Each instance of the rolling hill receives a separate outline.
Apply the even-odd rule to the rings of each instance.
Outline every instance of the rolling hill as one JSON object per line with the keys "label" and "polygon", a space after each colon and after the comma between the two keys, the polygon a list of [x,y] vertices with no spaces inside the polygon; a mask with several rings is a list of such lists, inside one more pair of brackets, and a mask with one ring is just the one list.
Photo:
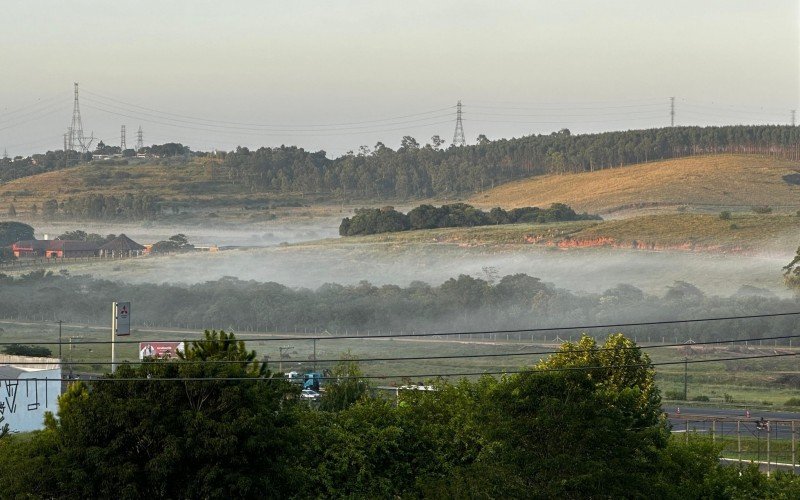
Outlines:
{"label": "rolling hill", "polygon": [[608,214],[623,210],[663,207],[675,208],[682,206],[697,207],[712,210],[748,210],[753,206],[769,206],[786,211],[800,209],[800,163],[771,157],[738,155],[713,155],[668,160],[585,173],[536,177],[508,183],[472,197],[468,202],[477,206],[512,208],[526,206],[548,206],[552,203],[563,202],[577,210],[593,213]]}

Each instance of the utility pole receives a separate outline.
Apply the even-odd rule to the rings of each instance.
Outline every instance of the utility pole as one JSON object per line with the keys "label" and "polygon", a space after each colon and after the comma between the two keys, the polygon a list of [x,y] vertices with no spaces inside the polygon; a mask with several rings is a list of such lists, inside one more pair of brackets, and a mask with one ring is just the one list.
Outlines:
{"label": "utility pole", "polygon": [[460,100],[458,100],[457,105],[457,115],[454,136],[453,140],[453,144],[457,146],[466,146],[466,141],[465,136],[463,128],[462,115],[462,105]]}
{"label": "utility pole", "polygon": [[796,122],[795,117],[796,119],[796,110],[793,109],[790,111],[791,115],[791,126],[795,127]]}
{"label": "utility pole", "polygon": [[120,148],[120,151],[123,152],[126,148],[126,126],[121,124]]}
{"label": "utility pole", "polygon": [[684,392],[683,390],[684,396],[684,401],[688,400],[688,357],[685,357],[684,360]]}
{"label": "utility pole", "polygon": [[283,374],[282,365],[282,363],[284,351],[288,351],[294,349],[294,346],[290,346],[286,345],[288,346],[283,346],[279,347],[279,371],[282,375]]}
{"label": "utility pole", "polygon": [[317,370],[317,348],[316,350],[317,339],[313,337],[313,371],[316,372]]}
{"label": "utility pole", "polygon": [[57,322],[59,326],[59,363],[61,364],[63,363],[62,356],[62,325],[63,321],[62,320],[58,320]]}
{"label": "utility pole", "polygon": [[670,126],[674,128],[675,108],[675,97],[670,97]]}

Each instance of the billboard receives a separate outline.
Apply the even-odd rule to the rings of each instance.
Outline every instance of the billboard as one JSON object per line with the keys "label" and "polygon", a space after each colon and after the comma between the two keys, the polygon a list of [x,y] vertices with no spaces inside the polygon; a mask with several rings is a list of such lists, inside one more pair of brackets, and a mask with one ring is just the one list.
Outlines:
{"label": "billboard", "polygon": [[179,352],[184,353],[184,342],[139,342],[139,359],[142,360],[147,357],[154,358],[161,358],[168,359],[177,358],[177,353]]}
{"label": "billboard", "polygon": [[130,302],[114,302],[114,331],[117,336],[125,336],[130,335]]}

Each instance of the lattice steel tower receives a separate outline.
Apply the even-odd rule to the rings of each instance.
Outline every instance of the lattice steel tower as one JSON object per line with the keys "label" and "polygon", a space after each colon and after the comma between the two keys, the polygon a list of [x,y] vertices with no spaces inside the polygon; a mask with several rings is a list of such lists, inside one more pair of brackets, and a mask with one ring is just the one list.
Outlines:
{"label": "lattice steel tower", "polygon": [[455,129],[453,141],[453,144],[457,146],[465,146],[466,144],[465,134],[464,133],[462,119],[462,105],[460,99],[457,104],[457,116]]}
{"label": "lattice steel tower", "polygon": [[68,130],[68,142],[67,146],[69,151],[77,151],[77,147],[80,147],[82,152],[85,152],[83,129],[79,105],[79,84],[74,82],[74,100],[72,120],[71,125]]}
{"label": "lattice steel tower", "polygon": [[126,126],[121,124],[120,148],[120,152],[125,151],[126,147]]}
{"label": "lattice steel tower", "polygon": [[137,153],[144,147],[143,142],[143,132],[141,126],[139,126],[137,134],[136,151]]}

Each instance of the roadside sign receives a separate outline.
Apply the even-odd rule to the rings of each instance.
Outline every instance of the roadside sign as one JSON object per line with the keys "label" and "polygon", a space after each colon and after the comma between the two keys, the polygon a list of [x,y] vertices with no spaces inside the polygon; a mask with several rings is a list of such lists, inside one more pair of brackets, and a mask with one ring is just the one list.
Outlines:
{"label": "roadside sign", "polygon": [[142,360],[147,357],[168,359],[177,358],[179,353],[184,352],[184,342],[139,342],[139,359]]}
{"label": "roadside sign", "polygon": [[130,335],[130,302],[114,302],[114,331],[117,336],[125,336]]}

